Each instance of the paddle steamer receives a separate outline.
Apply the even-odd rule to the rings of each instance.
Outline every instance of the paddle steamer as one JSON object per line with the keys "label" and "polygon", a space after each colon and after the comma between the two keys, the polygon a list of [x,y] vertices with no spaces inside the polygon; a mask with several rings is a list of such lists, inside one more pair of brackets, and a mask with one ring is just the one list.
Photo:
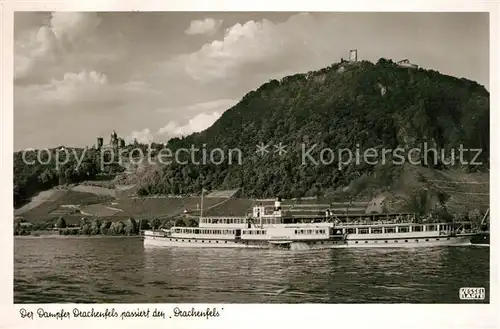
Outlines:
{"label": "paddle steamer", "polygon": [[254,206],[251,215],[244,217],[204,217],[200,215],[198,227],[174,227],[157,231],[143,231],[144,246],[173,247],[247,248],[258,248],[262,249],[279,248],[298,250],[355,247],[409,247],[455,245],[471,245],[471,239],[479,234],[474,230],[471,222],[456,222],[442,223],[417,221],[415,214],[380,214],[334,215],[327,210],[324,216],[303,216],[299,217],[283,216],[281,208],[281,201],[277,200],[271,212],[266,212],[266,206]]}

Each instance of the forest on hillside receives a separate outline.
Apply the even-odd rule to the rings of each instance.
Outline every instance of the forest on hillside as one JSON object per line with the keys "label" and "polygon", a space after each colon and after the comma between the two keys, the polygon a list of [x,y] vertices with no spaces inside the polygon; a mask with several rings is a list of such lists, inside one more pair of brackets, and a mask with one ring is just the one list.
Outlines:
{"label": "forest on hillside", "polygon": [[[377,175],[380,187],[390,187],[402,168],[389,162],[385,164],[351,163],[339,169],[338,162],[321,165],[302,165],[302,145],[317,145],[312,155],[317,158],[319,150],[325,148],[340,149],[397,148],[422,148],[424,143],[447,155],[459,147],[483,149],[476,162],[483,162],[480,166],[463,164],[472,160],[473,154],[464,154],[464,163],[449,164],[451,159],[440,158],[428,161],[428,166],[441,170],[459,166],[466,171],[486,170],[489,165],[489,93],[484,87],[472,81],[444,75],[432,70],[403,68],[389,60],[380,59],[376,64],[364,61],[355,63],[337,63],[318,71],[289,76],[279,81],[273,80],[246,95],[239,103],[224,113],[218,121],[205,131],[181,138],[172,139],[168,144],[169,149],[189,148],[191,144],[208,148],[240,148],[243,153],[243,163],[236,165],[225,162],[220,165],[172,165],[156,168],[139,190],[142,195],[196,193],[202,189],[242,188],[245,195],[256,197],[291,197],[312,196],[334,192],[360,177]],[[273,154],[263,158],[255,154],[255,147],[262,142],[287,145],[287,153],[281,156]]]}
{"label": "forest on hillside", "polygon": [[[165,147],[173,151],[194,146],[201,148],[203,144],[209,152],[213,148],[231,149],[236,148],[242,151],[242,163],[200,164],[189,163],[152,166],[139,181],[139,195],[199,193],[203,187],[208,190],[241,188],[244,196],[259,197],[296,197],[326,195],[348,186],[351,182],[363,177],[374,177],[375,187],[390,189],[402,170],[401,166],[388,161],[384,164],[376,164],[351,162],[339,168],[338,161],[327,164],[303,165],[303,147],[316,146],[310,155],[317,159],[322,148],[358,150],[362,151],[369,149],[422,148],[424,144],[443,152],[446,156],[424,164],[437,170],[459,169],[465,172],[482,171],[489,169],[489,92],[482,86],[470,80],[445,75],[433,70],[404,68],[389,60],[381,59],[376,63],[364,61],[336,63],[318,71],[289,76],[279,80],[272,80],[244,96],[239,103],[229,109],[207,130],[184,137],[171,139]],[[117,163],[100,167],[99,150],[87,149],[81,166],[77,168],[75,161],[57,169],[54,162],[26,164],[20,152],[14,154],[14,206],[20,206],[39,191],[61,184],[68,184],[94,179],[101,174],[117,174],[125,169]],[[451,151],[460,147],[483,150],[476,160],[480,165],[452,162]],[[279,155],[272,152],[264,158],[255,153],[256,146],[262,142],[274,145],[281,143],[286,146],[286,154]],[[470,162],[475,154],[465,153],[464,160]],[[34,160],[35,152],[26,154],[29,160]],[[158,152],[164,145],[155,144],[154,151]],[[356,193],[371,193],[361,188]],[[145,149],[147,145],[134,145]]]}

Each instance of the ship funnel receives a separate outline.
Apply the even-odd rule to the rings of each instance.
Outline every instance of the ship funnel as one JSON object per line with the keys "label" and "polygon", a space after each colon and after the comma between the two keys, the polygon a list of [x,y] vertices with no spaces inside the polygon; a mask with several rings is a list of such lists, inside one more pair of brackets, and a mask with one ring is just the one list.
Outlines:
{"label": "ship funnel", "polygon": [[280,211],[281,209],[281,199],[279,198],[277,198],[274,204],[274,211]]}

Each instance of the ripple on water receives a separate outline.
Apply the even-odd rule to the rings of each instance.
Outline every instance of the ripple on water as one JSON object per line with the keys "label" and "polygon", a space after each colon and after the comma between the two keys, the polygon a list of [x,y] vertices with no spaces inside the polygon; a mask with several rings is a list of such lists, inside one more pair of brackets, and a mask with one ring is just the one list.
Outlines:
{"label": "ripple on water", "polygon": [[489,289],[489,248],[459,247],[399,249],[351,249],[321,250],[313,252],[295,251],[178,248],[166,249],[144,249],[140,240],[130,239],[69,239],[15,239],[14,286],[14,299],[16,303],[62,303],[69,302],[92,303],[164,303],[168,302],[239,303],[427,303],[433,302],[458,303],[458,289],[463,286],[483,286]]}

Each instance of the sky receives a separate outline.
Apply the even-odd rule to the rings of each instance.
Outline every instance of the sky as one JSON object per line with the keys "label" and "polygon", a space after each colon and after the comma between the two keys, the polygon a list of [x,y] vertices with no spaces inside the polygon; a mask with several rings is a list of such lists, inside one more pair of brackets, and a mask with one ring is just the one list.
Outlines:
{"label": "sky", "polygon": [[422,67],[437,70],[443,73],[476,81],[489,89],[489,22],[487,13],[378,13],[194,12],[16,12],[14,19],[14,149],[55,147],[60,145],[80,147],[95,145],[97,136],[103,136],[106,144],[113,129],[127,141],[164,142],[171,138],[204,130],[214,123],[224,111],[236,104],[245,94],[272,79],[319,69],[348,58],[349,49],[358,49],[358,59],[375,62],[381,57],[396,60],[407,58]]}

